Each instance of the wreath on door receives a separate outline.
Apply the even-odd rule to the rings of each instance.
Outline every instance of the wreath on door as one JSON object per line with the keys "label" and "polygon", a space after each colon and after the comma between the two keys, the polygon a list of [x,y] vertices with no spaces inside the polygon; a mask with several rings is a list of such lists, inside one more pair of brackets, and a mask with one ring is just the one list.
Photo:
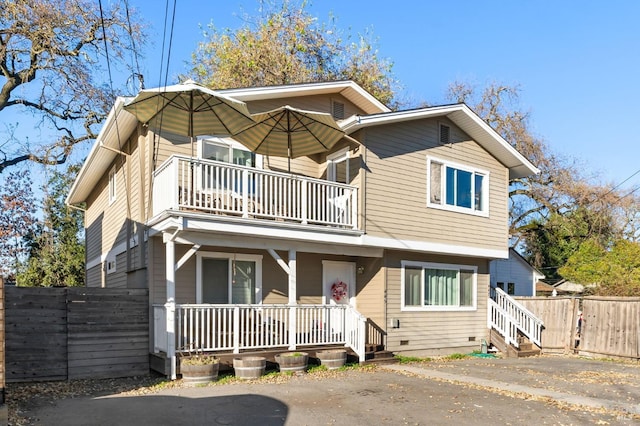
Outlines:
{"label": "wreath on door", "polygon": [[348,296],[347,291],[348,287],[346,283],[339,280],[332,284],[331,289],[331,294],[333,299],[338,302],[347,297]]}

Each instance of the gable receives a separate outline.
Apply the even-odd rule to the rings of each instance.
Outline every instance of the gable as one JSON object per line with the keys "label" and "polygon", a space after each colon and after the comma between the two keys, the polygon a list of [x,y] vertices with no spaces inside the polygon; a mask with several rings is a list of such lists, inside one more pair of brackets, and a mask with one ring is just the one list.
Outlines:
{"label": "gable", "polygon": [[404,111],[375,114],[364,116],[351,117],[341,123],[344,130],[349,134],[361,129],[393,123],[404,123],[429,118],[444,118],[448,119],[468,135],[508,169],[510,178],[522,177],[536,174],[540,171],[480,118],[465,104],[455,104]]}

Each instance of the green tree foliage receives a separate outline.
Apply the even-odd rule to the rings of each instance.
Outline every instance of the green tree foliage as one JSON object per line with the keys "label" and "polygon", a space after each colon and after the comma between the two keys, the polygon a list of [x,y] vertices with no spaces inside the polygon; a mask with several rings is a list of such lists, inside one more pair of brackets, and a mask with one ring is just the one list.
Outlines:
{"label": "green tree foliage", "polygon": [[592,293],[605,296],[640,296],[640,244],[624,239],[618,239],[608,249],[595,239],[590,239],[581,244],[578,250],[571,255],[565,265],[559,270],[560,274],[569,280],[585,284],[597,284]]}
{"label": "green tree foliage", "polygon": [[229,29],[219,30],[212,23],[204,34],[205,38],[192,56],[192,66],[191,77],[213,88],[230,88],[287,84],[349,79],[353,80],[381,101],[391,106],[394,96],[394,81],[391,74],[392,62],[379,57],[375,44],[366,35],[359,35],[354,42],[349,35],[344,40],[334,25],[321,24],[305,10],[307,3],[303,1],[299,4],[292,0],[262,2],[261,15],[256,18],[245,16],[245,26],[235,30]]}
{"label": "green tree foliage", "polygon": [[81,211],[72,209],[65,205],[65,197],[79,169],[78,165],[71,165],[66,172],[54,171],[45,186],[44,221],[28,236],[29,246],[29,257],[19,269],[17,280],[18,286],[84,286],[85,250],[83,236],[83,216]]}
{"label": "green tree foliage", "polygon": [[8,174],[0,186],[0,274],[6,278],[12,279],[17,266],[28,252],[28,248],[23,237],[30,233],[36,221],[35,215],[36,207],[34,195],[31,189],[32,183],[29,170],[14,171]]}
{"label": "green tree foliage", "polygon": [[[0,172],[7,167],[29,160],[45,164],[63,164],[76,144],[96,138],[98,126],[106,116],[114,98],[108,87],[105,58],[107,52],[113,67],[129,68],[130,56],[134,46],[141,47],[141,28],[133,19],[131,14],[121,8],[122,2],[102,2],[111,4],[101,9],[99,2],[88,0],[0,0],[0,121],[4,124],[0,130]],[[18,115],[33,118],[27,123],[14,121]]]}

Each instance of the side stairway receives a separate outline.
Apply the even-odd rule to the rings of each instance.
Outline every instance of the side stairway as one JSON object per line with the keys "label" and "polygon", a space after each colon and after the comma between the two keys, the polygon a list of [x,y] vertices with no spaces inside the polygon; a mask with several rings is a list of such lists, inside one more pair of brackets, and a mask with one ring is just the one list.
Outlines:
{"label": "side stairway", "polygon": [[527,357],[540,355],[541,349],[524,336],[519,336],[518,347],[507,343],[502,335],[492,328],[490,331],[490,343],[501,352],[510,358],[515,357]]}
{"label": "side stairway", "polygon": [[490,330],[490,343],[508,357],[522,357],[540,355],[542,346],[541,339],[544,324],[534,314],[510,296],[497,287],[489,299],[488,320],[488,326]]}
{"label": "side stairway", "polygon": [[397,361],[393,353],[385,349],[383,345],[378,345],[366,344],[365,360],[364,364],[387,364],[396,363]]}

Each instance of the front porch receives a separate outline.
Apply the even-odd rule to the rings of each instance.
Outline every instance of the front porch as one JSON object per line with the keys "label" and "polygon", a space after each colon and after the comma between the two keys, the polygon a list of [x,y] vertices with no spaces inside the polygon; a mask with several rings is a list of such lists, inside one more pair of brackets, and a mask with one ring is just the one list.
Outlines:
{"label": "front porch", "polygon": [[166,354],[173,379],[177,371],[177,357],[194,351],[212,353],[222,357],[226,355],[269,350],[288,351],[326,348],[340,346],[351,350],[359,362],[364,362],[368,344],[384,345],[384,333],[370,324],[366,318],[349,305],[319,305],[255,304],[249,305],[173,304],[169,303],[164,305],[153,305],[154,333],[153,347],[156,354]]}

